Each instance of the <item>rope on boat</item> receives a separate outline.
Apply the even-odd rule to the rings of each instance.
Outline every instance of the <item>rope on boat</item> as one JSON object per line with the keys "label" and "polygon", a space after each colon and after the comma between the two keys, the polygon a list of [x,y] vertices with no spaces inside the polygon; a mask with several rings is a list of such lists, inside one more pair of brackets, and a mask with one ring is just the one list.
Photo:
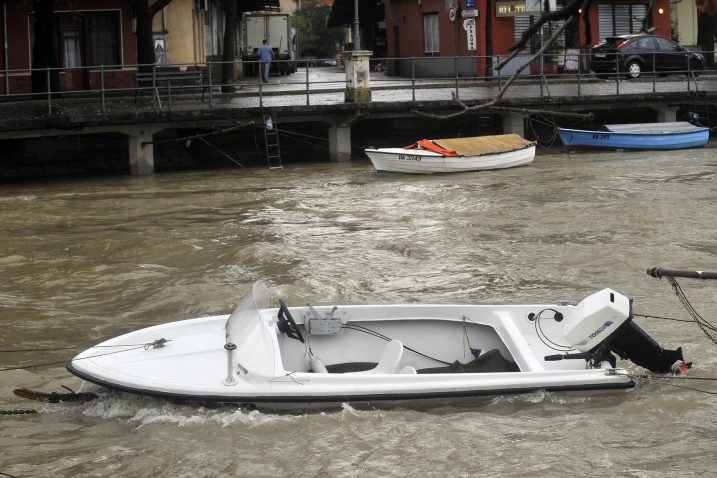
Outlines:
{"label": "rope on boat", "polygon": [[693,320],[681,319],[669,317],[659,316],[650,315],[646,314],[642,314],[634,313],[633,311],[633,316],[636,317],[641,317],[653,319],[667,320],[671,321],[682,322],[690,323],[694,322]]}
{"label": "rope on boat", "polygon": [[675,387],[717,396],[717,392],[690,387],[689,386],[672,383],[671,380],[685,380],[708,381],[717,381],[717,377],[698,377],[678,376],[680,375],[672,376],[644,375],[629,375],[634,379],[646,379],[650,381],[656,380],[660,383],[666,384]]}
{"label": "rope on boat", "polygon": [[[91,348],[104,348],[127,347],[137,347],[142,346],[146,349],[153,348],[160,348],[170,341],[170,340],[162,338],[149,343],[141,344],[130,344],[108,345],[96,345]],[[39,348],[17,349],[8,349],[0,350],[0,353],[12,353],[31,352],[48,351],[71,350],[76,350],[78,347],[54,347],[50,348]]]}
{"label": "rope on boat", "polygon": [[[78,358],[72,358],[69,360],[58,361],[34,364],[23,366],[0,368],[0,372],[18,370],[32,369],[47,366],[63,364],[76,361],[94,358],[102,356],[111,355],[134,350],[141,349],[147,350],[151,348],[160,348],[165,346],[165,345],[172,340],[162,338],[143,344],[119,345],[115,345],[95,346],[91,348],[103,348],[126,347],[131,347],[126,349],[94,355],[91,356]],[[47,349],[27,349],[22,351],[43,351]],[[58,348],[54,350],[63,350],[66,348]]]}
{"label": "rope on boat", "polygon": [[32,352],[47,351],[70,350],[75,350],[75,347],[57,347],[53,348],[43,348],[21,349],[4,349],[0,350],[0,353],[11,353]]}
{"label": "rope on boat", "polygon": [[[391,338],[371,329],[367,327],[362,326],[348,323],[341,326],[342,328],[352,330],[369,334],[388,342],[392,340]],[[404,349],[431,360],[441,363],[445,365],[450,365],[450,363],[425,354],[414,349],[404,344]],[[466,317],[464,318],[470,320],[470,319]]]}

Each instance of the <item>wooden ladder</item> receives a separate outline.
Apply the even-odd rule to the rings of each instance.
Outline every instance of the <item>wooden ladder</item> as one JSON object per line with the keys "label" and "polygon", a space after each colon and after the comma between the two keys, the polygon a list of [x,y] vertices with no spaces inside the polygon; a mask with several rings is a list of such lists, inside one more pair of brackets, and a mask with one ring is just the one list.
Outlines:
{"label": "wooden ladder", "polygon": [[264,121],[264,132],[267,162],[269,169],[283,169],[281,158],[278,127],[272,116],[267,116]]}

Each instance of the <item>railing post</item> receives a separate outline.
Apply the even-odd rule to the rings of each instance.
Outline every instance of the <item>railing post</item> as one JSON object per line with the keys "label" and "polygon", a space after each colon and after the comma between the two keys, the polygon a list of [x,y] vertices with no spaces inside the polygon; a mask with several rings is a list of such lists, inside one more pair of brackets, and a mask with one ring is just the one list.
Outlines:
{"label": "railing post", "polygon": [[258,72],[258,77],[257,75],[258,80],[259,92],[259,106],[263,108],[263,103],[262,74],[263,74],[262,70],[262,66],[260,62],[257,62]]}
{"label": "railing post", "polygon": [[51,68],[47,67],[46,72],[47,89],[48,109],[48,115],[52,115],[51,87],[51,76],[50,69]]}
{"label": "railing post", "polygon": [[455,92],[456,98],[459,98],[459,94],[458,77],[459,74],[458,69],[458,57],[457,54],[454,58],[455,79]]}
{"label": "railing post", "polygon": [[306,92],[306,101],[307,107],[310,103],[310,93],[309,72],[309,62],[307,59],[305,62],[305,70]]}
{"label": "railing post", "polygon": [[[501,77],[502,73],[502,69],[498,68],[500,69],[497,69],[498,83],[498,90],[500,91],[502,87],[502,79]],[[499,65],[501,64],[500,59],[500,55],[497,55],[496,58],[496,64]]]}
{"label": "railing post", "polygon": [[616,94],[620,95],[620,80],[619,59],[619,54],[615,52],[616,72]]}
{"label": "railing post", "polygon": [[655,62],[656,58],[655,56],[655,52],[652,53],[653,59],[652,67],[653,87],[653,93],[657,92],[656,91],[656,69]]}
{"label": "railing post", "polygon": [[412,101],[414,102],[416,101],[415,90],[415,57],[411,57],[411,76],[412,96]]}
{"label": "railing post", "polygon": [[[578,96],[579,98],[581,95],[581,80],[582,60],[582,54],[578,53],[578,86],[577,90]],[[580,50],[577,51],[579,52]]]}
{"label": "railing post", "polygon": [[690,62],[689,55],[686,55],[687,67],[687,91],[690,92],[691,90],[691,84],[690,86],[692,74]]}
{"label": "railing post", "polygon": [[100,76],[101,98],[101,106],[102,104],[101,110],[103,114],[106,112],[105,95],[105,88],[104,69],[104,65],[100,65]]}
{"label": "railing post", "polygon": [[[542,98],[544,95],[543,89],[544,59],[544,54],[542,53],[540,54],[539,65],[539,75],[540,73],[539,80],[539,87],[540,97]],[[542,27],[541,29],[541,46],[542,44]]]}
{"label": "railing post", "polygon": [[159,100],[159,94],[158,89],[156,83],[156,64],[152,64],[152,84],[153,106],[156,112],[157,110],[157,103],[159,103],[159,107],[161,111],[161,103]]}
{"label": "railing post", "polygon": [[212,92],[213,88],[212,83],[212,67],[211,62],[208,62],[207,65],[208,83],[209,103],[209,107],[212,108],[213,106],[213,97]]}

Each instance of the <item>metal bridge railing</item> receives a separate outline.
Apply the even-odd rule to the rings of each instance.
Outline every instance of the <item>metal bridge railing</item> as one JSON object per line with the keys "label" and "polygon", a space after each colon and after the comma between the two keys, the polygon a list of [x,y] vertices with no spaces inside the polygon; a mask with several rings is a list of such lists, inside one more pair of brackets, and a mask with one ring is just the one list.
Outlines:
{"label": "metal bridge railing", "polygon": [[[156,112],[227,106],[236,108],[273,106],[279,104],[343,103],[346,80],[340,60],[330,59],[272,61],[273,78],[270,84],[264,84],[258,74],[260,61],[210,62],[198,64],[146,65],[105,65],[77,68],[47,68],[39,70],[0,70],[0,103],[22,103],[45,104],[46,115],[52,116],[71,103],[76,107],[80,103],[88,110],[104,115],[114,111]],[[616,57],[615,72],[598,77],[589,70],[589,54],[572,53],[561,55],[549,55],[532,62],[516,73],[530,59],[531,55],[519,55],[499,70],[495,66],[506,57],[463,56],[448,57],[370,58],[371,89],[395,91],[406,96],[406,101],[425,100],[429,92],[438,88],[450,90],[459,98],[475,96],[478,90],[488,88],[485,98],[489,99],[504,87],[508,78],[517,73],[522,84],[531,85],[530,95],[540,97],[551,95],[550,89],[556,85],[576,96],[595,95],[599,85],[600,94],[620,94],[628,89],[625,85],[631,82]],[[668,79],[658,80],[659,71],[645,71],[638,83],[645,89],[647,81],[652,81],[651,93],[659,93],[661,83],[669,84],[670,91],[695,91],[714,88],[713,76],[710,71],[694,68],[688,61],[684,70],[673,71]],[[232,71],[242,72],[239,80],[222,81],[222,71],[228,64]],[[530,89],[522,85],[518,90],[524,95]],[[598,85],[586,92],[587,84]]]}

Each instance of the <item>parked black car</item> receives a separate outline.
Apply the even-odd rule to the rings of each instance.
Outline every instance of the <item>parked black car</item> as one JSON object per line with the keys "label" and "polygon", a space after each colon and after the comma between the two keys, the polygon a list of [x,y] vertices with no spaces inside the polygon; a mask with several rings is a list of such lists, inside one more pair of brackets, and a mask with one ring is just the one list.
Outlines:
{"label": "parked black car", "polygon": [[643,74],[654,72],[661,75],[669,73],[686,73],[690,72],[697,76],[704,67],[704,56],[698,53],[688,51],[675,42],[660,36],[643,34],[608,37],[591,48],[590,67],[600,78],[606,78],[611,74],[623,74],[632,79],[638,78]]}

